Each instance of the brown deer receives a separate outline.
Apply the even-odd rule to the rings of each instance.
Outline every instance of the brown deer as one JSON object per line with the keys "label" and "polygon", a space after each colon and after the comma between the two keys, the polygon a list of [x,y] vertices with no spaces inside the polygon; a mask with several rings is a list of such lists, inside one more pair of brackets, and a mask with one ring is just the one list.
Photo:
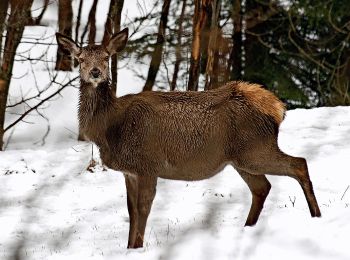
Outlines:
{"label": "brown deer", "polygon": [[127,203],[130,221],[128,248],[137,248],[143,246],[146,223],[156,191],[157,178],[192,181],[210,178],[222,170],[225,165],[231,164],[247,184],[252,194],[252,203],[245,225],[250,226],[256,224],[271,186],[265,175],[280,175],[292,177],[300,183],[306,198],[312,218],[321,216],[309,175],[306,160],[302,158],[292,157],[280,151],[277,141],[279,126],[284,118],[285,106],[272,93],[255,84],[240,82],[231,82],[217,89],[199,92],[146,92],[115,98],[110,86],[109,67],[109,58],[124,48],[128,38],[128,28],[112,36],[108,44],[80,47],[71,39],[57,32],[57,40],[60,47],[70,51],[80,64],[80,75],[81,79],[79,109],[79,124],[88,139],[96,143],[99,148],[102,161],[106,166],[124,173],[127,192]]}

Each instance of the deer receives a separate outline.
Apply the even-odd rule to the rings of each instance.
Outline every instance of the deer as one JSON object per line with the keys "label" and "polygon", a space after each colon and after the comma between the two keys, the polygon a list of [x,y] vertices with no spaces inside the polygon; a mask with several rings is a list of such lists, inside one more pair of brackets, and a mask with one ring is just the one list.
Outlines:
{"label": "deer", "polygon": [[287,176],[296,180],[300,185],[304,194],[312,217],[320,217],[321,213],[317,202],[309,175],[307,163],[304,158],[287,155],[279,149],[278,140],[279,127],[285,116],[286,110],[285,105],[271,92],[257,84],[241,81],[229,82],[218,88],[205,91],[149,91],[117,97],[111,88],[109,66],[109,61],[111,57],[125,48],[128,38],[128,27],[111,36],[106,44],[85,46],[81,47],[70,38],[59,33],[55,34],[60,49],[70,52],[80,65],[80,82],[78,115],[80,128],[88,139],[98,146],[102,163],[109,168],[124,173],[129,217],[129,234],[127,248],[138,248],[143,247],[146,224],[156,192],[157,178],[187,181],[208,179],[220,172],[227,165],[232,165],[247,185],[251,193],[252,199],[245,226],[252,226],[256,224],[272,185],[265,175]]}

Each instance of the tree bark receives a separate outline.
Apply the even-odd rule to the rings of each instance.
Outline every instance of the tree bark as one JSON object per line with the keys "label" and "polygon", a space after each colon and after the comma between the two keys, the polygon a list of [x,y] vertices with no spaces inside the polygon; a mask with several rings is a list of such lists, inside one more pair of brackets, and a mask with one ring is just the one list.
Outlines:
{"label": "tree bark", "polygon": [[[70,0],[59,0],[58,9],[58,15],[59,17],[58,22],[59,28],[59,32],[69,37],[72,37],[72,22],[73,18],[72,1]],[[71,71],[72,69],[72,58],[70,53],[64,52],[58,48],[57,51],[56,67],[54,68],[57,70],[67,71]]]}
{"label": "tree bark", "polygon": [[227,72],[230,76],[230,80],[236,80],[241,79],[242,66],[241,65],[241,56],[242,40],[241,36],[242,18],[242,14],[241,9],[240,0],[236,0],[233,9],[232,18],[234,25],[232,33],[232,47],[229,60]]}
{"label": "tree bark", "polygon": [[78,9],[77,18],[75,30],[75,42],[79,43],[78,42],[79,32],[81,21],[81,16],[83,4],[83,0],[80,0]]}
{"label": "tree bark", "polygon": [[98,1],[99,0],[94,0],[88,16],[88,21],[83,32],[81,36],[81,45],[83,45],[83,42],[86,34],[89,30],[88,40],[88,44],[92,44],[91,45],[95,44],[96,28],[96,12]]}
{"label": "tree bark", "polygon": [[[112,35],[120,31],[121,17],[123,7],[124,3],[124,0],[111,0],[108,14],[105,26],[105,30],[102,42],[104,44],[106,44]],[[118,58],[117,55],[113,55],[112,58],[111,64],[112,86],[112,90],[116,95],[117,88],[118,67],[117,69],[118,62]]]}
{"label": "tree bark", "polygon": [[89,30],[88,43],[91,44],[95,44],[96,30],[96,12],[98,1],[99,0],[94,0],[93,5],[90,12],[89,19],[90,26]]}
{"label": "tree bark", "polygon": [[171,91],[175,90],[177,81],[178,74],[180,66],[180,64],[182,60],[181,49],[182,43],[183,27],[184,17],[185,13],[186,5],[187,0],[183,0],[182,8],[181,13],[179,19],[179,24],[177,36],[177,42],[175,54],[176,56],[176,60],[175,62],[173,75],[170,88]]}
{"label": "tree bark", "polygon": [[165,35],[168,18],[168,16],[171,0],[164,0],[163,4],[162,9],[159,27],[158,30],[157,40],[154,51],[153,52],[149,69],[147,77],[147,79],[143,88],[143,91],[148,91],[152,90],[160,65],[162,57],[163,47],[166,38]]}
{"label": "tree bark", "polygon": [[0,63],[1,65],[2,57],[2,52],[3,54],[2,45],[2,37],[4,32],[5,24],[7,13],[9,2],[8,0],[1,0],[0,3]]}
{"label": "tree bark", "polygon": [[217,66],[215,69],[215,65],[218,66],[217,58],[216,55],[218,51],[217,40],[218,35],[219,31],[218,25],[219,21],[218,22],[220,10],[220,0],[214,0],[211,2],[212,8],[212,13],[210,31],[209,42],[208,47],[207,54],[206,75],[205,90],[213,89],[218,87],[218,81]]}
{"label": "tree bark", "polygon": [[200,69],[200,63],[201,43],[202,31],[206,22],[207,18],[207,12],[206,10],[209,6],[212,0],[195,0],[195,8],[193,20],[193,36],[191,56],[191,63],[189,71],[189,80],[187,90],[198,91],[198,84]]}
{"label": "tree bark", "polygon": [[25,26],[28,22],[31,17],[30,13],[30,9],[32,5],[33,0],[10,0],[11,12],[8,19],[6,31],[7,31],[4,49],[3,56],[1,64],[0,73],[0,150],[2,150],[3,144],[4,127],[6,106],[7,99],[10,83],[14,61],[15,56],[17,48],[21,40]]}

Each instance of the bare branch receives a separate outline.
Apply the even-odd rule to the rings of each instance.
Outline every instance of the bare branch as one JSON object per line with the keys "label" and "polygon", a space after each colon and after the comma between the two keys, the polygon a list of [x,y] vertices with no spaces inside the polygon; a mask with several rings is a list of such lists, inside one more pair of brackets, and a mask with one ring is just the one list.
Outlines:
{"label": "bare branch", "polygon": [[47,101],[48,101],[57,95],[61,93],[60,92],[68,86],[70,86],[73,82],[79,78],[79,76],[77,76],[75,77],[69,81],[67,83],[63,84],[56,82],[54,82],[58,84],[62,86],[61,87],[53,93],[47,97],[43,99],[37,104],[35,106],[31,107],[25,112],[17,119],[6,127],[4,130],[4,132],[5,132],[11,128],[19,122],[23,120],[27,115],[33,111],[37,110],[39,107]]}

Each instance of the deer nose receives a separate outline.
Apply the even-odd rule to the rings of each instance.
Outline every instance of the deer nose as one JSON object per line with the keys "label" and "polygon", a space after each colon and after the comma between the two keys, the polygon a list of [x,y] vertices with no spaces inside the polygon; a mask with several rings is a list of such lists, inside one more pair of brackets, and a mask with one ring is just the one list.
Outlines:
{"label": "deer nose", "polygon": [[93,68],[90,72],[90,73],[94,78],[98,78],[99,77],[101,73],[99,69],[97,68]]}

